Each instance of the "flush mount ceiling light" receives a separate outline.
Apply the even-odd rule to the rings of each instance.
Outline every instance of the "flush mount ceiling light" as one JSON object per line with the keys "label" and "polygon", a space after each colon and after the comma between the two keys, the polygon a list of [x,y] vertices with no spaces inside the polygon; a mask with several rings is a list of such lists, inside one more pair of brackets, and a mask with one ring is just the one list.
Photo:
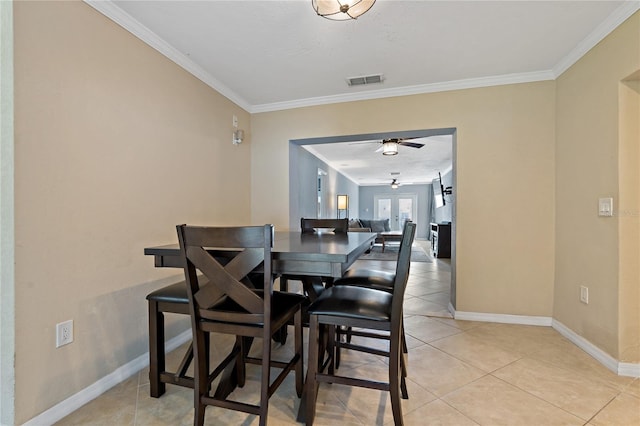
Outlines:
{"label": "flush mount ceiling light", "polygon": [[367,12],[374,4],[376,0],[312,0],[312,6],[318,15],[328,19],[342,21],[344,20],[355,19]]}
{"label": "flush mount ceiling light", "polygon": [[384,141],[382,145],[382,151],[383,155],[397,155],[398,153],[398,143],[395,141]]}

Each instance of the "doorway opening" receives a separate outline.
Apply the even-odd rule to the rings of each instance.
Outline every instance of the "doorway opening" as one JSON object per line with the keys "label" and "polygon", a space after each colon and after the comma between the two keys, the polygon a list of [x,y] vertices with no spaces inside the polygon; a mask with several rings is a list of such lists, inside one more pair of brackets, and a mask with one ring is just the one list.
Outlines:
{"label": "doorway opening", "polygon": [[[336,176],[342,177],[338,166],[332,167],[325,158],[313,155],[313,149],[318,145],[327,146],[337,144],[335,148],[359,144],[370,147],[369,151],[375,152],[375,140],[382,141],[388,139],[414,139],[425,138],[425,147],[429,139],[446,136],[451,148],[450,166],[443,168],[450,170],[449,178],[454,191],[447,199],[448,207],[451,213],[450,223],[451,227],[451,259],[434,259],[434,262],[450,265],[449,305],[447,310],[454,312],[456,304],[455,294],[456,290],[456,196],[456,128],[442,128],[322,137],[290,140],[289,149],[289,217],[290,229],[297,229],[300,217],[323,216],[327,207],[334,213],[333,201],[339,193],[343,193],[340,182],[336,183]],[[386,197],[387,201],[380,201],[385,199],[382,191],[398,191],[390,188],[386,172],[378,185],[381,190],[378,199],[374,200],[375,189],[360,184],[354,179],[349,179],[356,187],[356,194],[349,193],[351,218],[374,219],[374,216],[386,215],[390,220],[390,226],[400,231],[402,223],[410,218],[418,224],[418,229],[423,228],[419,243],[430,251],[430,227],[433,194],[430,181],[427,196],[417,191],[412,195],[413,189],[407,179],[401,179],[402,191]],[[385,156],[385,160],[415,160],[416,155],[412,148],[400,147],[399,155]],[[318,173],[319,169],[328,173],[321,178]],[[422,165],[428,170],[429,162],[425,161]],[[429,203],[425,203],[425,197],[430,197]],[[359,156],[357,159],[362,165],[363,161]],[[400,164],[398,170],[404,170]]]}

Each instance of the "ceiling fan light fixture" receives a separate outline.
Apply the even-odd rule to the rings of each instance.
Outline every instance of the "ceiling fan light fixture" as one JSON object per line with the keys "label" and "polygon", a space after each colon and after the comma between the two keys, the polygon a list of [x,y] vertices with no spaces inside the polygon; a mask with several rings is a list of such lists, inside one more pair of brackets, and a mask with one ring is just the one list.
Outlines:
{"label": "ceiling fan light fixture", "polygon": [[397,189],[399,186],[399,184],[398,184],[396,179],[393,179],[391,184],[391,188],[393,189]]}
{"label": "ceiling fan light fixture", "polygon": [[398,146],[397,142],[393,141],[386,141],[384,142],[383,143],[383,149],[382,151],[383,155],[387,155],[389,156],[398,154]]}
{"label": "ceiling fan light fixture", "polygon": [[342,21],[352,19],[356,19],[368,11],[372,7],[376,0],[312,0],[312,7],[319,16],[332,20]]}

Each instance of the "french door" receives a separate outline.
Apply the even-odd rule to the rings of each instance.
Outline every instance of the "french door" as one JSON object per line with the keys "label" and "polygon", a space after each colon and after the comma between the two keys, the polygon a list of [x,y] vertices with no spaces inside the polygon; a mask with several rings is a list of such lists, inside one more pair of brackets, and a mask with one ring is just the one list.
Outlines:
{"label": "french door", "polygon": [[417,194],[407,193],[395,194],[391,195],[387,194],[377,195],[374,196],[374,218],[379,219],[389,219],[390,227],[392,231],[399,231],[403,229],[405,221],[410,220],[417,223]]}

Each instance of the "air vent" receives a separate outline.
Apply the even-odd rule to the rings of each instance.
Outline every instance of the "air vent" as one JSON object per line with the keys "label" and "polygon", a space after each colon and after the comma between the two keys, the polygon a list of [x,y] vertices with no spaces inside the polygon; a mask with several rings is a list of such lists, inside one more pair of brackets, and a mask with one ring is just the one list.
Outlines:
{"label": "air vent", "polygon": [[349,86],[365,85],[382,83],[383,79],[382,73],[377,75],[364,76],[347,78],[347,82]]}

